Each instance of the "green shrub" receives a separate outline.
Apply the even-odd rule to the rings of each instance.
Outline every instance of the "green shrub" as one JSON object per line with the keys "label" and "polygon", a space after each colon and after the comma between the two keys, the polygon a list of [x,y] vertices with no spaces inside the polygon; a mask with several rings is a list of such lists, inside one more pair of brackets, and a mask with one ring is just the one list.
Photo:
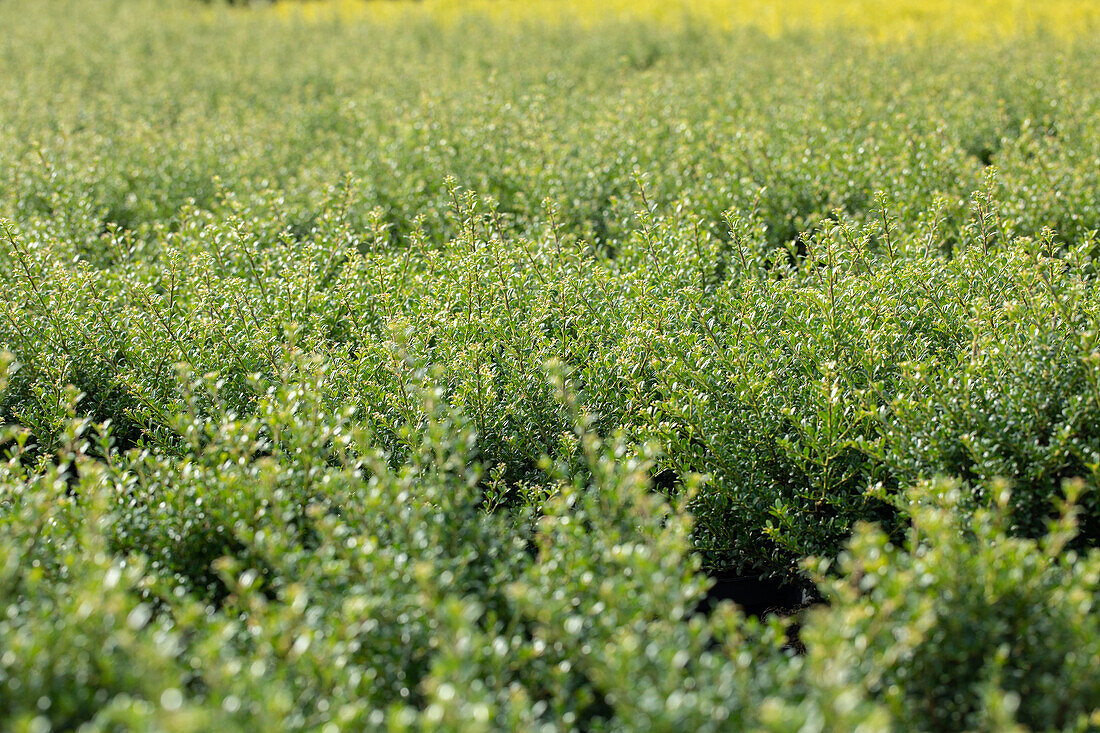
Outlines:
{"label": "green shrub", "polygon": [[914,493],[913,524],[903,545],[894,545],[884,533],[866,525],[857,530],[848,549],[840,556],[835,580],[822,580],[831,608],[813,612],[801,632],[808,651],[804,671],[811,691],[801,706],[773,699],[775,716],[807,719],[820,700],[872,701],[888,712],[896,727],[919,730],[1007,730],[1018,724],[1028,730],[1088,730],[1100,721],[1100,685],[1091,671],[1100,655],[1100,630],[1094,608],[1100,596],[1100,553],[1094,550],[1082,556],[1063,550],[1076,531],[1073,511],[1067,511],[1040,541],[1012,536],[1009,487],[1002,483],[989,486],[995,508],[966,512],[958,483],[939,482]]}
{"label": "green shrub", "polygon": [[[784,640],[780,629],[747,625],[729,608],[709,619],[691,614],[707,585],[690,550],[688,520],[646,490],[649,459],[619,443],[605,446],[571,405],[589,479],[569,478],[567,466],[547,469],[559,479],[536,531],[483,511],[470,422],[442,405],[436,388],[420,392],[425,415],[407,465],[394,472],[363,430],[319,408],[326,374],[318,367],[310,381],[285,382],[246,422],[224,416],[204,434],[186,431],[203,445],[185,461],[136,452],[98,463],[87,456],[92,425],[78,422],[69,430],[69,459],[82,478],[71,487],[52,469],[37,476],[20,467],[19,455],[7,464],[2,486],[5,614],[3,637],[7,721],[40,716],[53,726],[140,724],[175,730],[217,725],[315,730],[331,723],[353,728],[466,722],[597,727],[633,720],[713,726],[751,716],[752,654],[766,665]],[[203,573],[216,571],[225,590],[210,597]]]}
{"label": "green shrub", "polygon": [[[960,233],[960,250],[948,261],[934,254],[943,223],[934,213],[904,232],[880,198],[881,225],[827,218],[805,244],[807,252],[780,269],[760,221],[730,215],[731,245],[668,217],[643,212],[636,231],[612,261],[552,229],[533,241],[505,233],[495,203],[452,188],[461,235],[440,250],[416,239],[398,258],[386,247],[383,221],[357,232],[346,219],[347,182],[306,239],[263,243],[272,224],[233,215],[223,222],[193,210],[155,263],[126,258],[107,271],[69,265],[52,252],[55,242],[31,244],[14,231],[8,241],[10,302],[24,302],[35,319],[8,319],[8,343],[21,360],[4,408],[49,451],[66,420],[65,385],[74,384],[84,392],[80,412],[112,423],[120,447],[144,445],[179,456],[191,449],[176,416],[193,404],[200,414],[253,415],[275,379],[299,368],[285,359],[293,348],[318,355],[330,376],[319,399],[331,411],[356,406],[356,423],[369,430],[397,467],[412,449],[404,432],[423,418],[406,393],[422,369],[437,369],[447,403],[463,409],[474,425],[494,504],[538,507],[546,479],[538,464],[544,455],[569,461],[577,456],[567,417],[553,399],[541,366],[552,359],[565,363],[601,435],[624,428],[635,442],[657,440],[664,450],[657,469],[675,476],[707,475],[691,507],[697,518],[696,545],[710,564],[754,572],[791,573],[801,556],[835,553],[856,519],[900,524],[887,496],[923,477],[958,475],[969,482],[980,505],[980,484],[1002,474],[1016,479],[1017,530],[1031,537],[1042,531],[1064,479],[1096,481],[1096,365],[1093,360],[1098,305],[1091,293],[1091,238],[1063,252],[1050,237],[1015,240],[981,201]],[[218,374],[218,395],[180,392],[172,375],[181,361],[193,372]],[[1082,542],[1096,537],[1098,503],[1088,498]],[[712,263],[724,256],[732,261],[720,279]]]}

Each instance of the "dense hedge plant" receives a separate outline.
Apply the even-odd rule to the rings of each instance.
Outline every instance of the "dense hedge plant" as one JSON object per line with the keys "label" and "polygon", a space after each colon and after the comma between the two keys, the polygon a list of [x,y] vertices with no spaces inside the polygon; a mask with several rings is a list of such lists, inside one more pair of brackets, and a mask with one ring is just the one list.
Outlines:
{"label": "dense hedge plant", "polygon": [[5,551],[2,684],[5,721],[58,727],[135,725],[198,730],[215,726],[294,729],[461,726],[500,727],[601,727],[620,720],[679,721],[714,727],[749,715],[752,658],[730,661],[727,650],[741,646],[766,662],[784,641],[779,629],[742,624],[730,608],[713,617],[688,620],[706,585],[689,546],[689,521],[647,490],[647,457],[620,443],[602,444],[571,405],[589,478],[571,477],[565,465],[546,469],[558,478],[537,529],[483,511],[469,420],[440,403],[438,389],[425,387],[410,394],[428,417],[411,440],[417,447],[397,472],[350,414],[328,414],[319,402],[328,378],[322,365],[303,366],[310,378],[286,382],[268,396],[250,420],[187,414],[197,448],[186,462],[137,450],[100,462],[87,451],[110,443],[109,430],[80,420],[68,425],[63,463],[40,472],[24,467],[18,447],[3,469],[2,540]]}
{"label": "dense hedge plant", "polygon": [[[843,30],[766,37],[757,31],[607,16],[595,23],[493,22],[490,13],[407,13],[398,32],[387,14],[289,16],[197,4],[60,0],[0,3],[0,250],[0,382],[0,728],[203,730],[425,728],[876,730],[1094,727],[1100,489],[1100,301],[1096,295],[1100,145],[1095,39],[1051,43],[1043,34],[995,41],[886,44]],[[818,584],[830,606],[800,618],[801,632],[712,603],[704,571]]]}
{"label": "dense hedge plant", "polygon": [[780,621],[750,621],[726,603],[707,615],[693,613],[709,582],[699,574],[687,516],[647,489],[650,456],[621,442],[605,443],[585,427],[591,423],[555,377],[560,403],[573,418],[587,479],[563,463],[545,469],[557,479],[536,526],[483,511],[470,420],[443,404],[441,391],[426,382],[411,396],[426,415],[407,463],[396,472],[350,413],[333,415],[319,404],[329,377],[323,367],[303,357],[302,376],[281,383],[249,420],[184,414],[198,447],[185,462],[136,450],[97,460],[111,442],[109,427],[71,420],[56,466],[27,466],[25,434],[14,430],[0,483],[0,640],[0,720],[13,729],[303,730],[340,729],[620,729],[624,728],[925,730],[1004,729],[1016,722],[1035,729],[1083,730],[1096,721],[1100,695],[1090,672],[1100,655],[1094,608],[1100,593],[1100,554],[1065,552],[1074,531],[1072,504],[1041,541],[1013,537],[1006,484],[991,484],[992,510],[965,511],[957,484],[942,483],[905,495],[912,524],[900,546],[879,530],[862,527],[835,567],[813,568],[831,605],[806,616],[800,633],[807,652],[794,654]]}
{"label": "dense hedge plant", "polygon": [[[1100,588],[1100,553],[1092,549],[1084,557],[1064,550],[1077,533],[1074,503],[1081,484],[1068,485],[1070,500],[1039,541],[1017,538],[1009,505],[1012,490],[1005,481],[988,484],[993,508],[967,512],[957,483],[941,482],[910,492],[912,526],[904,543],[895,546],[879,529],[862,525],[839,560],[839,579],[824,584],[833,603],[829,609],[816,611],[802,631],[807,650],[805,674],[822,683],[809,697],[841,690],[883,705],[898,726],[926,730],[1090,730],[1100,722],[1100,685],[1090,670],[1100,657],[1100,636],[1095,609]],[[781,700],[782,714],[806,720],[806,712]]]}
{"label": "dense hedge plant", "polygon": [[[379,213],[361,230],[348,223],[351,180],[335,191],[308,238],[294,240],[243,206],[227,219],[188,209],[152,260],[141,258],[130,235],[108,232],[101,241],[116,263],[104,269],[69,263],[62,240],[39,240],[8,227],[6,292],[9,312],[0,327],[21,362],[4,408],[48,450],[68,418],[63,397],[70,383],[83,392],[79,411],[114,425],[116,440],[182,456],[190,449],[175,416],[193,402],[212,410],[208,394],[186,395],[173,386],[176,363],[220,379],[219,400],[243,415],[252,414],[272,378],[297,367],[285,360],[292,347],[318,355],[332,375],[323,400],[331,411],[353,406],[398,465],[409,449],[404,430],[422,419],[406,393],[417,370],[436,369],[449,403],[466,411],[475,427],[493,504],[537,507],[544,492],[543,454],[572,461],[578,448],[545,380],[544,364],[558,360],[569,370],[602,435],[625,429],[635,442],[657,441],[664,451],[655,472],[672,479],[706,475],[691,507],[697,516],[696,544],[710,564],[752,572],[790,573],[805,554],[834,554],[856,518],[902,526],[889,495],[924,476],[953,474],[977,486],[1002,475],[1018,481],[1013,503],[1021,534],[1041,533],[1064,479],[1079,478],[1096,485],[1096,441],[1100,400],[1096,359],[1097,303],[1092,285],[1094,238],[1060,246],[1048,230],[1032,238],[1014,236],[993,202],[980,192],[950,260],[933,253],[945,225],[934,211],[906,231],[883,196],[877,204],[882,223],[859,224],[839,213],[806,237],[803,255],[770,246],[762,220],[731,215],[729,244],[669,215],[640,211],[635,231],[613,260],[551,227],[535,240],[507,233],[495,202],[451,186],[458,238],[435,248],[418,235],[394,252]],[[1084,541],[1093,542],[1100,527],[1095,496],[1085,499]]]}

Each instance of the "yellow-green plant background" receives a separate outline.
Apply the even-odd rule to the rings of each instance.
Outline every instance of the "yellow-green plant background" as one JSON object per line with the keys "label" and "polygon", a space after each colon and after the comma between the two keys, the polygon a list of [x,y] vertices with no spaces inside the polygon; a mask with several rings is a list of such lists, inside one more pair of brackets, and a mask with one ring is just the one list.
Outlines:
{"label": "yellow-green plant background", "polygon": [[336,19],[383,18],[399,21],[416,16],[444,20],[475,14],[504,23],[527,22],[556,23],[589,26],[615,20],[646,21],[670,27],[693,21],[719,29],[756,28],[771,36],[802,30],[849,30],[879,41],[919,41],[947,37],[971,40],[990,40],[1039,33],[1062,39],[1087,37],[1100,31],[1100,5],[1089,0],[796,0],[610,0],[599,2],[588,0],[425,0],[415,3],[372,2],[361,0],[325,0],[305,3],[282,2],[266,11],[289,20],[312,22]]}

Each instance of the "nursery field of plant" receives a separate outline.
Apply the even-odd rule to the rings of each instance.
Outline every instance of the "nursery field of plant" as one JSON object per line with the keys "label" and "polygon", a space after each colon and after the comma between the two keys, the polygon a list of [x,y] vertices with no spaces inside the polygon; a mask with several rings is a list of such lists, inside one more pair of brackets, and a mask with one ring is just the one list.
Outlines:
{"label": "nursery field of plant", "polygon": [[[189,0],[10,0],[0,4],[0,730],[112,730],[1097,730],[1100,720],[1100,424],[1100,10],[1091,2],[708,0],[690,3],[499,0],[280,3],[238,6]],[[824,603],[756,618],[715,597],[714,576],[812,586]]]}

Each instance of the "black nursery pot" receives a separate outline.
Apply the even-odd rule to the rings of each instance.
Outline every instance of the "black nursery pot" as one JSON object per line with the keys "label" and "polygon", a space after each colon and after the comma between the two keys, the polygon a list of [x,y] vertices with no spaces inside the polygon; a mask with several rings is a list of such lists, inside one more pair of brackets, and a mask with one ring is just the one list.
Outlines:
{"label": "black nursery pot", "polygon": [[696,608],[697,613],[708,614],[722,601],[733,601],[747,616],[759,618],[774,614],[788,615],[809,606],[821,603],[822,599],[816,587],[807,581],[802,583],[773,579],[764,579],[754,576],[741,576],[730,574],[713,574],[715,582]]}

